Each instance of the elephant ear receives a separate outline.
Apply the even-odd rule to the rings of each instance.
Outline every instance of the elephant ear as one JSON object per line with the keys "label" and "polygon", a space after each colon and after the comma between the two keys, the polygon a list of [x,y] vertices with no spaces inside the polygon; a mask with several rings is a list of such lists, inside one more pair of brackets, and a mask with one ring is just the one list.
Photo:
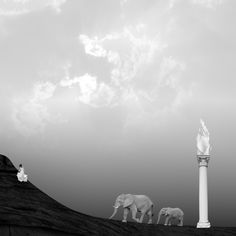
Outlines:
{"label": "elephant ear", "polygon": [[134,200],[132,196],[130,195],[129,195],[125,198],[123,206],[124,208],[128,207],[133,204]]}
{"label": "elephant ear", "polygon": [[169,214],[169,208],[164,208],[165,216],[168,216]]}

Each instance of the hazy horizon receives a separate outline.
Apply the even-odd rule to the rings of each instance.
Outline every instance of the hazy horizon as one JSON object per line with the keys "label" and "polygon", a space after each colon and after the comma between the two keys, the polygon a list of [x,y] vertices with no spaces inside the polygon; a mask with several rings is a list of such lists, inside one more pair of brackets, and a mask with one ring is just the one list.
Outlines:
{"label": "hazy horizon", "polygon": [[[5,0],[0,1],[0,153],[9,157],[16,167],[22,162],[31,182],[56,200],[77,211],[90,215],[107,218],[112,214],[115,198],[122,193],[146,194],[154,201],[154,223],[160,209],[167,206],[180,207],[185,213],[184,225],[196,225],[198,221],[198,172],[196,138],[200,124],[200,118],[204,120],[209,131],[212,148],[208,171],[209,195],[209,219],[212,226],[236,226],[234,216],[236,192],[235,179],[236,101],[236,71],[236,29],[234,25],[236,18],[236,1],[230,0],[103,0],[96,2],[89,0]],[[119,213],[115,219],[121,219],[122,208]]]}

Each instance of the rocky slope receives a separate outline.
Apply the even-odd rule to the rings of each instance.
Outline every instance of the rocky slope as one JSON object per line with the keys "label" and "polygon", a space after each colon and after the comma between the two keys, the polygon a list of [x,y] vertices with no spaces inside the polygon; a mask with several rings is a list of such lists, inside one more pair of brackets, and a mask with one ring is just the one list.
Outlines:
{"label": "rocky slope", "polygon": [[74,211],[62,205],[41,191],[30,182],[24,183],[20,183],[16,177],[17,170],[6,156],[0,155],[0,236],[22,236],[31,235],[38,236],[45,235],[43,236],[80,235],[87,235],[91,236],[95,235],[112,236],[125,236],[131,235],[140,236],[150,235],[157,236],[161,235],[165,236],[178,235],[190,236],[191,235],[202,235],[231,236],[236,235],[236,228],[225,228],[197,229],[191,226],[177,227],[167,227],[160,225],[151,225],[134,223],[134,222],[123,223],[119,221],[97,218]]}

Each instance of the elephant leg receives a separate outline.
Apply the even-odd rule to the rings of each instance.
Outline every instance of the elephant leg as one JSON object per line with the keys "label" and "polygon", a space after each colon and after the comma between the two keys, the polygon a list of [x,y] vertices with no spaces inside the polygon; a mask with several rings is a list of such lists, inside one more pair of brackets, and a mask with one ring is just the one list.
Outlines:
{"label": "elephant leg", "polygon": [[139,222],[139,220],[137,217],[136,219],[137,209],[135,205],[131,207],[132,215],[132,219],[136,221],[137,222]]}
{"label": "elephant leg", "polygon": [[150,209],[147,214],[149,217],[149,219],[148,224],[152,224],[152,211]]}
{"label": "elephant leg", "polygon": [[127,222],[127,218],[129,211],[129,209],[128,208],[124,208],[123,218],[122,222]]}
{"label": "elephant leg", "polygon": [[143,211],[141,212],[141,216],[139,220],[139,223],[142,223],[143,221],[143,219],[146,213],[147,212]]}
{"label": "elephant leg", "polygon": [[179,222],[178,226],[183,226],[183,217],[181,217],[179,218]]}
{"label": "elephant leg", "polygon": [[170,218],[170,216],[167,216],[165,220],[165,221],[164,225],[167,226]]}
{"label": "elephant leg", "polygon": [[172,222],[170,222],[174,219],[172,218],[174,217],[170,216],[169,215],[168,226],[172,226],[171,225]]}

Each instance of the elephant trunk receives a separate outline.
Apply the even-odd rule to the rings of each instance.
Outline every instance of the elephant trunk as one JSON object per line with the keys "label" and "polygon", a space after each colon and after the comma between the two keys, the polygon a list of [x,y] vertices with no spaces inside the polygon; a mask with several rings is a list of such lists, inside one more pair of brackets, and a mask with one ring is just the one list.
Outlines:
{"label": "elephant trunk", "polygon": [[162,212],[159,212],[158,216],[157,225],[159,223]]}
{"label": "elephant trunk", "polygon": [[108,218],[110,219],[114,217],[117,212],[118,208],[119,207],[114,207],[114,211],[113,214]]}

